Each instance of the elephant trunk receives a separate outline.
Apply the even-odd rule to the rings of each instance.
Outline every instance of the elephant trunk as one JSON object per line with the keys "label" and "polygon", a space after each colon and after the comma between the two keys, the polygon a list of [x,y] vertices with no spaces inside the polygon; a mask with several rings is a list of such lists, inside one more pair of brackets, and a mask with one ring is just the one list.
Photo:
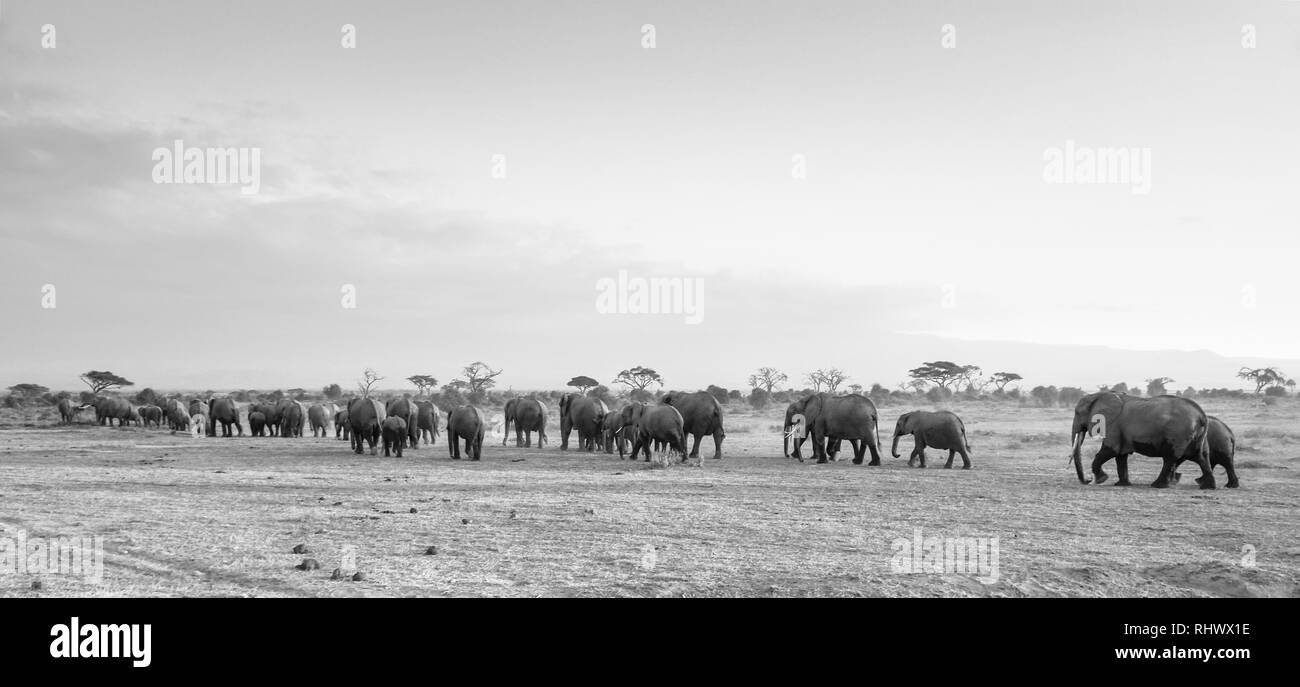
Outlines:
{"label": "elephant trunk", "polygon": [[1081,451],[1083,442],[1087,435],[1087,431],[1079,431],[1072,433],[1073,446],[1072,453],[1072,459],[1076,472],[1078,478],[1081,484],[1088,484],[1092,482],[1091,478],[1085,478],[1082,467]]}
{"label": "elephant trunk", "polygon": [[901,457],[898,451],[898,445],[902,435],[896,431],[893,436],[891,449],[891,453],[894,458],[897,458]]}

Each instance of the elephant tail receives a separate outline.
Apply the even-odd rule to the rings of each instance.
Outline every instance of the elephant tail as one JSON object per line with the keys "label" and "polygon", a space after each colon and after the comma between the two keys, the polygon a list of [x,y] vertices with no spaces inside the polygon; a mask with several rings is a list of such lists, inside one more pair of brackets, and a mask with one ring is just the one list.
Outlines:
{"label": "elephant tail", "polygon": [[967,437],[965,426],[963,421],[959,420],[959,423],[961,427],[963,443],[965,444],[966,450],[968,453],[972,451],[972,448]]}

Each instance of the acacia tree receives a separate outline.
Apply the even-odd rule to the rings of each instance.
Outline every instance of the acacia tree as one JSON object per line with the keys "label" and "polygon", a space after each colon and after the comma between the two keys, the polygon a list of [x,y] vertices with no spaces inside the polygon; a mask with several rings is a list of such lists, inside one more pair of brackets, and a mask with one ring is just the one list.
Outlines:
{"label": "acacia tree", "polygon": [[653,369],[642,366],[638,366],[620,371],[612,383],[624,385],[631,392],[645,391],[648,386],[655,384],[662,387],[664,382],[662,376]]}
{"label": "acacia tree", "polygon": [[915,380],[934,384],[942,389],[948,390],[949,385],[964,379],[969,383],[970,378],[978,374],[981,369],[977,366],[964,366],[948,361],[924,362],[920,367],[909,370],[909,375]]}
{"label": "acacia tree", "polygon": [[361,394],[363,398],[369,398],[372,389],[374,385],[386,377],[380,376],[373,368],[366,368],[363,373],[363,378],[357,382],[358,390]]}
{"label": "acacia tree", "polygon": [[503,370],[493,370],[483,362],[477,361],[461,369],[470,394],[483,392],[495,386],[495,377],[501,374]]}
{"label": "acacia tree", "polygon": [[24,405],[29,401],[40,397],[49,392],[48,388],[39,384],[29,383],[23,383],[8,387],[8,390],[15,400],[20,405]]}
{"label": "acacia tree", "polygon": [[593,378],[588,376],[576,376],[567,382],[566,386],[578,388],[581,394],[585,396],[590,389],[600,386],[599,382]]}
{"label": "acacia tree", "polygon": [[771,367],[762,367],[749,377],[749,384],[751,388],[760,388],[766,391],[769,396],[776,387],[786,382],[788,378],[787,375],[776,369]]}
{"label": "acacia tree", "polygon": [[417,396],[424,396],[432,389],[438,387],[438,380],[430,375],[414,375],[407,378],[407,381],[413,384],[417,389]]}
{"label": "acacia tree", "polygon": [[90,388],[91,393],[97,395],[103,391],[125,387],[134,386],[134,383],[124,378],[109,371],[90,371],[80,375],[80,379]]}
{"label": "acacia tree", "polygon": [[990,381],[996,386],[996,392],[1003,392],[1006,385],[1012,382],[1023,380],[1022,376],[1016,373],[1010,372],[997,372],[990,377]]}
{"label": "acacia tree", "polygon": [[1287,380],[1286,374],[1275,367],[1270,367],[1251,369],[1243,366],[1237,373],[1237,377],[1255,384],[1255,393],[1258,394],[1266,387],[1284,385]]}

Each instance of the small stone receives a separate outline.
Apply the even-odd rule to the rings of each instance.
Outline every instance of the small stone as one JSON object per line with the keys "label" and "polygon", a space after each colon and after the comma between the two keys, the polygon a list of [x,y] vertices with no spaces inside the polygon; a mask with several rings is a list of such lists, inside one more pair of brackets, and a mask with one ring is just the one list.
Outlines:
{"label": "small stone", "polygon": [[40,579],[34,579],[31,584],[31,589],[35,591],[39,591],[44,587]]}
{"label": "small stone", "polygon": [[409,509],[409,513],[414,514],[418,513],[418,509],[413,507]]}
{"label": "small stone", "polygon": [[311,553],[309,549],[303,544],[297,544],[292,548],[292,553],[297,554],[306,554]]}
{"label": "small stone", "polygon": [[461,521],[463,525],[467,525],[470,524],[470,520],[467,518],[462,518],[462,521]]}
{"label": "small stone", "polygon": [[427,547],[424,555],[438,555],[438,548],[436,545]]}
{"label": "small stone", "polygon": [[357,572],[351,577],[352,581],[357,582],[364,581],[364,576],[362,572]]}
{"label": "small stone", "polygon": [[344,576],[342,573],[340,568],[335,568],[331,575],[331,580],[338,580],[343,578]]}
{"label": "small stone", "polygon": [[306,558],[297,566],[297,569],[305,571],[316,570],[320,568],[319,562],[313,558]]}

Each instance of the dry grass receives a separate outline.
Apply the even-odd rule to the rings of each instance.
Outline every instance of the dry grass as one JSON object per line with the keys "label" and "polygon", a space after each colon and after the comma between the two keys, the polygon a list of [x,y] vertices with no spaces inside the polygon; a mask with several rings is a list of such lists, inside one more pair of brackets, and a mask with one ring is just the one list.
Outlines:
{"label": "dry grass", "polygon": [[[880,467],[802,464],[780,457],[781,409],[729,411],[725,461],[655,470],[603,454],[561,453],[555,417],[546,450],[503,448],[500,436],[486,438],[483,463],[449,462],[445,443],[408,452],[402,459],[355,455],[335,439],[195,439],[154,429],[51,426],[52,417],[0,415],[0,537],[22,528],[34,536],[103,534],[108,550],[104,582],[94,586],[71,577],[46,575],[41,592],[30,591],[30,579],[0,575],[0,595],[166,595],[345,596],[368,595],[525,596],[854,596],[1198,596],[1202,595],[1293,596],[1300,594],[1300,537],[1294,525],[1300,452],[1291,441],[1300,411],[1291,401],[1272,407],[1204,404],[1251,444],[1239,490],[1198,491],[1190,479],[1171,490],[1078,485],[1066,463],[1070,411],[978,405],[960,408],[971,436],[975,470],[944,470],[937,451],[924,471],[887,456]],[[892,541],[912,537],[916,527],[929,536],[999,537],[1000,580],[986,586],[967,575],[891,574]],[[350,550],[367,579],[358,583],[328,579]],[[1133,463],[1135,483],[1153,480],[1158,462],[1138,457]],[[305,556],[289,553],[302,542],[323,567],[309,573],[293,569]],[[886,451],[893,419],[906,408],[882,408]],[[1256,547],[1255,567],[1241,565],[1245,545]]]}

